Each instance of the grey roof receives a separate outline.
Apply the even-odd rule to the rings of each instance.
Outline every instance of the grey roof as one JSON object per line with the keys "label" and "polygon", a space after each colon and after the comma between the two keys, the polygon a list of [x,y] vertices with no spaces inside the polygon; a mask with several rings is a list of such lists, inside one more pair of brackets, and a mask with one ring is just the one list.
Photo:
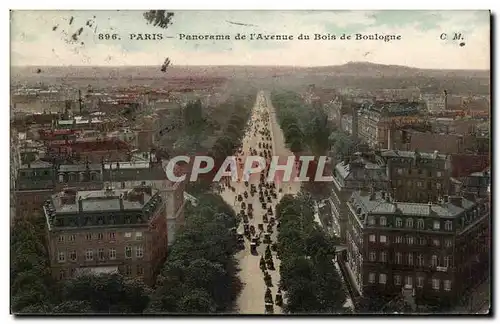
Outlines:
{"label": "grey roof", "polygon": [[[411,158],[415,158],[415,156],[416,152],[412,151],[389,150],[384,150],[382,151],[381,152],[381,156],[386,157],[394,157]],[[442,154],[438,153],[437,154],[426,152],[417,152],[419,155],[421,159],[440,159],[444,160],[448,157],[446,154]]]}
{"label": "grey roof", "polygon": [[[360,157],[355,160],[347,164],[343,161],[336,165],[336,169],[339,175],[345,180],[356,180],[360,181],[365,180],[382,181],[386,181],[388,180],[385,167],[371,162],[361,157]],[[352,166],[356,164],[360,165],[359,169]],[[363,172],[357,172],[354,170],[359,170]]]}
{"label": "grey roof", "polygon": [[20,169],[33,169],[46,168],[50,168],[54,165],[52,163],[40,160],[37,160],[32,162],[28,165],[29,164],[25,164],[21,165]]}
{"label": "grey roof", "polygon": [[62,164],[64,165],[60,165],[58,171],[61,172],[82,172],[87,170],[96,171],[101,171],[103,165],[99,164],[87,164],[89,165],[83,164]]}
{"label": "grey roof", "polygon": [[369,214],[399,214],[403,216],[441,217],[452,218],[460,215],[463,211],[473,207],[475,203],[464,198],[461,198],[461,208],[451,203],[434,204],[422,203],[392,202],[382,198],[382,192],[376,192],[374,198],[375,199],[370,199],[370,193],[358,191],[352,194],[351,199],[351,203],[355,206],[362,208],[363,212]]}
{"label": "grey roof", "polygon": [[108,182],[138,180],[138,181],[145,180],[143,181],[156,180],[163,180],[167,179],[165,172],[161,166],[154,164],[150,166],[149,160],[148,162],[137,162],[133,163],[127,162],[119,162],[119,168],[117,168],[117,163],[108,163],[104,165],[103,176],[104,181]]}
{"label": "grey roof", "polygon": [[[61,199],[65,194],[63,191],[52,196],[52,202],[57,213],[75,213],[79,211],[79,202],[81,198],[83,212],[108,211],[115,211],[120,210],[120,195],[125,194],[131,191],[131,189],[121,189],[108,192],[106,190],[86,191],[79,191],[76,195],[76,200],[74,204],[62,204]],[[124,210],[138,210],[143,208],[148,202],[159,190],[153,190],[151,196],[144,192],[144,205],[139,201],[131,201],[123,198],[123,206]]]}

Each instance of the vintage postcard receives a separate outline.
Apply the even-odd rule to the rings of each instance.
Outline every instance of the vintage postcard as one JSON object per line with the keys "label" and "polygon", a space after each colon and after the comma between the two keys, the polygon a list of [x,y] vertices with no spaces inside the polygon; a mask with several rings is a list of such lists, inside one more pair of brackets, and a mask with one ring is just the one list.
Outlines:
{"label": "vintage postcard", "polygon": [[299,314],[491,314],[491,273],[490,24],[490,11],[120,11],[33,11],[13,10],[11,14],[10,158],[11,205],[10,309],[12,314],[184,314],[294,315]]}

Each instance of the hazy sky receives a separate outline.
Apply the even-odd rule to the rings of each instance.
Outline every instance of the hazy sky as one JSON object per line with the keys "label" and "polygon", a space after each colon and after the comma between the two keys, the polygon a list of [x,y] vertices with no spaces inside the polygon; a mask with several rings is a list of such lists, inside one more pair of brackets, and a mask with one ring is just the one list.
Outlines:
{"label": "hazy sky", "polygon": [[[488,11],[175,11],[172,25],[166,30],[148,25],[142,16],[143,11],[14,11],[11,16],[11,64],[18,65],[159,65],[168,56],[174,65],[298,65],[302,66],[337,65],[352,61],[367,61],[375,63],[405,65],[424,68],[463,69],[490,69],[490,20]],[[371,40],[277,41],[219,40],[188,41],[178,39],[180,34],[226,34],[232,37],[238,33],[284,34],[297,36],[301,33],[311,35],[315,33],[326,34],[394,34],[401,35],[402,40],[387,42]],[[159,33],[175,38],[159,40],[129,40],[130,33]],[[121,40],[100,40],[96,37],[100,33],[119,34]],[[84,27],[78,43],[68,43],[72,35],[80,27]],[[461,33],[464,39],[460,41],[451,39],[454,33]],[[85,26],[89,18],[95,21],[92,27]],[[246,26],[232,24],[227,21],[256,25]],[[442,33],[448,33],[448,40],[439,39]],[[73,22],[69,26],[69,19],[73,16]]]}

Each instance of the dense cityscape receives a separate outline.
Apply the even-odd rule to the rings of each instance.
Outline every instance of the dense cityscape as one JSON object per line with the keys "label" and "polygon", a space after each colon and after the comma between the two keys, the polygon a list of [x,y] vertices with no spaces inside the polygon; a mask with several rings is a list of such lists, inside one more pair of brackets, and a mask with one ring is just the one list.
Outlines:
{"label": "dense cityscape", "polygon": [[[229,86],[230,79],[218,76],[210,78],[172,78],[164,88],[149,88],[145,86],[103,88],[13,83],[11,107],[11,304],[13,313],[238,313],[243,314],[280,313],[474,313],[489,310],[490,260],[490,163],[489,96],[453,93],[446,88],[437,93],[423,92],[419,88],[389,89],[335,88],[312,84],[261,90],[240,80]],[[244,181],[226,177],[217,183],[203,176],[196,182],[173,182],[165,175],[167,162],[175,155],[210,156],[220,165],[226,156],[297,156],[329,156],[325,173],[333,177],[333,182],[265,182],[264,175]],[[179,174],[192,172],[193,164],[176,164]]]}
{"label": "dense cityscape", "polygon": [[[175,38],[159,33],[172,28],[173,11],[153,10],[145,12],[96,12],[92,19],[79,12],[56,16],[57,25],[34,18],[38,13],[16,13],[14,23],[43,24],[46,36],[62,31],[61,48],[72,47],[84,66],[68,63],[73,54],[60,55],[58,65],[34,64],[24,32],[13,38],[13,58],[30,63],[11,66],[10,109],[10,303],[11,314],[101,315],[106,314],[179,315],[207,314],[272,315],[324,314],[333,315],[397,314],[491,314],[491,110],[489,70],[421,68],[344,60],[355,51],[327,66],[296,65],[247,65],[233,63],[242,56],[231,48],[213,49],[180,50],[174,53],[206,54],[207,61],[232,60],[228,65],[173,65],[169,56],[157,65],[135,66],[129,63],[113,65],[110,53],[94,67],[82,52],[91,39],[107,39],[96,26],[112,19],[125,30],[131,16],[163,40]],[[324,15],[296,12],[278,18],[295,20],[311,28],[320,20],[361,18],[367,27],[358,34],[369,40],[392,38],[378,43],[390,46],[404,38],[395,32],[375,34],[376,18],[391,20],[382,13],[328,13]],[[220,22],[206,21],[207,29],[192,31],[188,27],[200,18],[191,12],[181,12],[180,27],[174,32],[187,35],[232,34],[236,28],[259,30],[260,26],[231,20],[219,30]],[[301,60],[291,43],[281,42],[273,54],[266,56],[257,48],[245,48],[247,58]],[[47,47],[31,34],[34,45],[56,57],[55,45]],[[472,58],[475,49],[468,40],[457,45]],[[268,31],[250,37],[271,41]],[[340,50],[324,46],[325,57]],[[470,19],[484,18],[484,14],[472,12]],[[151,57],[149,50],[140,50],[141,58]],[[108,41],[119,41],[119,34],[108,35]],[[238,17],[251,19],[252,13],[243,12]],[[252,42],[272,47],[276,43]],[[437,46],[433,37],[426,45]],[[123,48],[136,44],[129,39]]]}

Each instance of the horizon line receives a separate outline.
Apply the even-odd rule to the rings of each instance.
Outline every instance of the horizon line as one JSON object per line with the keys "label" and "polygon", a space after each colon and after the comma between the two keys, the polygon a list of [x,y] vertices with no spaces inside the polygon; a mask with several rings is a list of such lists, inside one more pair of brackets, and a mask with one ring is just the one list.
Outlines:
{"label": "horizon line", "polygon": [[[490,72],[492,68],[486,69],[452,68],[443,69],[437,68],[423,68],[404,65],[390,64],[376,63],[364,61],[354,61],[335,65],[266,65],[262,64],[258,65],[225,64],[195,64],[173,65],[170,67],[180,67],[184,68],[189,67],[245,67],[290,68],[298,68],[302,69],[311,68],[320,68],[339,67],[351,64],[356,64],[379,65],[389,67],[410,68],[408,69],[425,70],[448,71],[473,71]],[[49,68],[53,67],[58,68],[90,68],[94,67],[105,68],[119,68],[142,67],[156,67],[160,66],[159,64],[143,65],[102,65],[98,64],[94,65],[46,65],[28,64],[26,65],[11,65],[10,68],[27,68],[31,67],[36,68],[44,67]]]}

